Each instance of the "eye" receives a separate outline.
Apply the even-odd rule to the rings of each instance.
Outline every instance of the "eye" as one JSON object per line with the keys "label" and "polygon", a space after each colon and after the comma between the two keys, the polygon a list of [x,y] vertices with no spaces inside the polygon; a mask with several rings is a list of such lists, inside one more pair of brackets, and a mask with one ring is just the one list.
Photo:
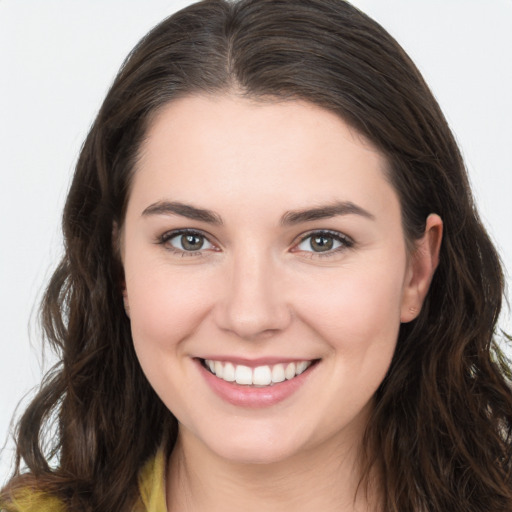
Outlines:
{"label": "eye", "polygon": [[305,235],[302,237],[300,242],[294,248],[295,251],[302,251],[314,253],[327,253],[325,254],[335,253],[346,248],[350,248],[354,245],[353,241],[348,237],[341,233],[333,231],[316,231]]}
{"label": "eye", "polygon": [[197,231],[189,230],[181,230],[179,231],[174,231],[166,233],[159,238],[159,243],[166,245],[170,249],[177,252],[186,253],[200,253],[200,251],[215,249],[215,246],[209,241],[205,235]]}

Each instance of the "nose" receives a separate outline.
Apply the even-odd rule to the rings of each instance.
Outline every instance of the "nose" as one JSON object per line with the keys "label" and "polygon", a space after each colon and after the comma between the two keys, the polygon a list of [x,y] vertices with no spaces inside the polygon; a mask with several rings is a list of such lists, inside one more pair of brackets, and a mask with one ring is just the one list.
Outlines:
{"label": "nose", "polygon": [[265,339],[287,328],[292,318],[292,312],[287,302],[282,271],[269,255],[244,253],[234,257],[226,276],[223,286],[224,290],[217,305],[215,318],[219,328],[235,334],[242,339],[251,340]]}

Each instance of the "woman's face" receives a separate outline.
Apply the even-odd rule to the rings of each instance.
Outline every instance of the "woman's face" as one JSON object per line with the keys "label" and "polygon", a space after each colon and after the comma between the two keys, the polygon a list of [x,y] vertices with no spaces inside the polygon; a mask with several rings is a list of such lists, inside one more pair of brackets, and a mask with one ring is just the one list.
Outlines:
{"label": "woman's face", "polygon": [[435,263],[435,255],[427,262],[430,245],[420,258],[407,257],[399,201],[385,174],[386,161],[379,152],[334,114],[304,102],[265,103],[221,95],[212,97],[191,96],[171,102],[157,115],[142,146],[121,236],[122,255],[126,281],[126,300],[136,352],[149,382],[180,423],[180,434],[203,448],[228,459],[247,462],[277,462],[325,443],[352,444],[360,439],[375,391],[385,376],[393,354],[401,321],[409,321],[418,313]]}

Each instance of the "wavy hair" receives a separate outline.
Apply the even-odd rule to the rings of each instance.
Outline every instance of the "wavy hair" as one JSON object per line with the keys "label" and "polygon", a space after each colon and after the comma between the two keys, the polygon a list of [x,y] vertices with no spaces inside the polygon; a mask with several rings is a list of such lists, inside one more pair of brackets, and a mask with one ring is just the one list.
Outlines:
{"label": "wavy hair", "polygon": [[[428,213],[437,212],[445,223],[439,266],[418,319],[401,327],[396,352],[387,375],[376,393],[376,404],[365,434],[365,475],[376,465],[382,469],[385,511],[474,512],[512,510],[511,461],[512,396],[509,386],[510,371],[496,341],[496,325],[503,297],[504,280],[498,256],[478,216],[459,149],[437,103],[414,64],[397,43],[381,26],[343,0],[206,0],[186,8],[163,21],[141,40],[122,66],[83,145],[63,214],[65,253],[48,286],[41,309],[46,339],[60,355],[60,363],[47,375],[39,391],[20,420],[17,431],[17,468],[3,498],[32,483],[62,499],[70,511],[128,511],[137,500],[137,472],[167,436],[171,450],[177,435],[177,421],[152,390],[137,361],[121,296],[123,273],[117,250],[114,225],[122,226],[137,155],[152,120],[161,107],[179,96],[228,92],[257,99],[302,99],[334,112],[371,141],[388,158],[390,179],[400,198],[405,236],[410,245],[423,234]],[[45,436],[54,420],[57,436]],[[22,462],[29,472],[21,474]]]}

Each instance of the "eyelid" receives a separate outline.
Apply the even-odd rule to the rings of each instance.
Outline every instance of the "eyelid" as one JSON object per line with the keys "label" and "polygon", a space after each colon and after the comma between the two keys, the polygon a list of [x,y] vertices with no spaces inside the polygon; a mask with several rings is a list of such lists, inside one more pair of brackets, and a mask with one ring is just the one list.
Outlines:
{"label": "eyelid", "polygon": [[[308,257],[327,257],[332,256],[351,248],[356,244],[350,236],[338,231],[327,229],[314,229],[300,235],[298,241],[293,244],[291,252],[304,252],[311,256]],[[333,238],[341,243],[341,246],[334,249],[323,252],[309,251],[298,249],[298,246],[309,238],[316,236],[322,236],[322,235]]]}
{"label": "eyelid", "polygon": [[[199,229],[193,228],[181,228],[169,230],[157,236],[155,242],[157,245],[161,245],[165,247],[165,249],[173,253],[183,256],[204,256],[204,252],[216,251],[220,250],[217,243],[212,240],[212,236]],[[200,249],[196,251],[191,251],[181,250],[167,243],[172,239],[183,235],[197,235],[204,238],[213,248]]]}
{"label": "eyelid", "polygon": [[[173,253],[183,256],[204,256],[204,252],[216,252],[220,251],[219,244],[212,240],[214,237],[200,229],[194,228],[180,228],[166,231],[156,237],[155,244],[165,246],[165,249]],[[299,235],[298,240],[294,242],[290,250],[292,252],[300,252],[307,253],[309,257],[326,257],[333,256],[337,254],[353,247],[355,243],[351,237],[339,231],[327,229],[313,229]],[[200,236],[206,239],[214,248],[201,249],[194,251],[181,250],[167,243],[173,238],[178,236],[187,234]],[[299,244],[316,235],[317,236],[325,236],[330,237],[341,243],[339,247],[322,252],[310,251],[298,249]]]}

